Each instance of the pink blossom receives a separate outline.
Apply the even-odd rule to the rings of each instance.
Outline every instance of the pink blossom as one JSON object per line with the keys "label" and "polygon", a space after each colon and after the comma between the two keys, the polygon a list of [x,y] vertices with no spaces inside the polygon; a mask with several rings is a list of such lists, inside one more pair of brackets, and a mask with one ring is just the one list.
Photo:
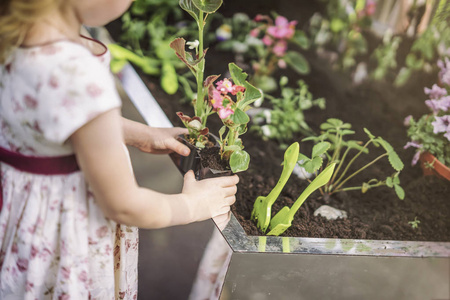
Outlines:
{"label": "pink blossom", "polygon": [[446,57],[444,61],[440,60],[439,60],[437,64],[440,69],[439,76],[440,80],[443,84],[450,85],[450,60]]}
{"label": "pink blossom", "polygon": [[260,30],[259,28],[255,28],[250,31],[250,36],[255,37],[257,37],[259,35],[260,31]]}
{"label": "pink blossom", "polygon": [[70,276],[71,271],[70,267],[62,267],[61,270],[61,274],[63,278],[67,280],[68,278],[69,280]]}
{"label": "pink blossom", "polygon": [[210,101],[214,109],[218,109],[222,107],[223,100],[223,96],[222,95],[218,90],[214,89],[213,92],[213,97]]}
{"label": "pink blossom", "polygon": [[424,90],[425,94],[429,95],[430,99],[438,99],[446,95],[447,95],[447,90],[444,88],[439,87],[437,84],[434,84],[431,89],[425,87]]}
{"label": "pink blossom", "polygon": [[231,93],[233,90],[233,84],[229,79],[225,78],[225,79],[218,82],[217,83],[216,85],[218,90],[223,94]]}
{"label": "pink blossom", "polygon": [[271,37],[267,35],[265,35],[262,40],[262,42],[265,44],[263,45],[270,46],[273,44],[273,41]]}
{"label": "pink blossom", "polygon": [[280,59],[279,58],[277,65],[278,63],[278,67],[282,69],[284,69],[288,66],[287,65],[285,61],[286,60]]}
{"label": "pink blossom", "polygon": [[88,275],[86,271],[84,270],[79,274],[78,278],[81,282],[86,283],[88,280]]}
{"label": "pink blossom", "polygon": [[233,89],[231,92],[232,95],[236,95],[239,92],[243,92],[245,91],[245,87],[237,85],[235,85],[234,84]]}
{"label": "pink blossom", "polygon": [[275,45],[273,48],[273,51],[276,56],[281,57],[286,53],[287,47],[287,42],[284,40],[279,40]]}
{"label": "pink blossom", "polygon": [[295,32],[295,27],[297,23],[297,21],[293,21],[289,22],[286,18],[282,16],[278,16],[275,20],[275,26],[269,26],[267,29],[267,33],[275,38],[280,39],[289,39],[293,37]]}
{"label": "pink blossom", "polygon": [[225,119],[231,115],[235,113],[234,112],[231,108],[227,107],[222,107],[224,108],[219,109],[218,114],[221,119]]}

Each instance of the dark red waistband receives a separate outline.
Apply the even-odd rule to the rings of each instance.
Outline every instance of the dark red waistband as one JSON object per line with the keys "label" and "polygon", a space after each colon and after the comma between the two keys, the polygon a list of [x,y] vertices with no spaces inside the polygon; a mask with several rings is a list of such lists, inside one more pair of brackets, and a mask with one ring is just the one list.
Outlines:
{"label": "dark red waistband", "polygon": [[[26,156],[0,147],[0,161],[22,171],[42,175],[61,175],[73,173],[79,170],[75,155],[47,157]],[[1,181],[0,184],[0,212],[2,205],[2,196]]]}

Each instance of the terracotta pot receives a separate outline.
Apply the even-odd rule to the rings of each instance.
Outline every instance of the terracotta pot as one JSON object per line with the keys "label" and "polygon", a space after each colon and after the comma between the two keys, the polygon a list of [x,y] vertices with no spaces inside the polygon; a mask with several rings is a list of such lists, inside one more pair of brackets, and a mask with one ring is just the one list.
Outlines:
{"label": "terracotta pot", "polygon": [[443,178],[450,181],[450,168],[445,165],[438,160],[435,156],[428,152],[423,152],[420,156],[420,158],[419,158],[421,166],[423,173],[425,176],[432,175]]}
{"label": "terracotta pot", "polygon": [[[177,139],[182,143],[189,147],[191,151],[189,156],[185,157],[180,155],[176,153],[172,153],[169,155],[174,163],[177,167],[180,172],[183,176],[190,170],[193,170],[197,180],[217,177],[224,176],[228,176],[233,174],[231,170],[220,170],[212,169],[208,167],[204,167],[201,162],[201,149],[193,145],[187,141],[184,135],[180,135]],[[217,141],[219,139],[212,134],[208,134],[209,140],[216,144],[212,147],[220,147]]]}

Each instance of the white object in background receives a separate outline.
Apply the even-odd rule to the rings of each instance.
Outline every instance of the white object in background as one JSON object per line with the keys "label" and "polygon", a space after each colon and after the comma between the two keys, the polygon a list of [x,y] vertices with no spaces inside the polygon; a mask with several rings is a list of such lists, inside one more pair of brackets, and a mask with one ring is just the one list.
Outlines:
{"label": "white object in background", "polygon": [[335,219],[340,218],[344,219],[347,218],[347,214],[345,211],[337,209],[327,205],[322,205],[314,212],[314,216],[320,215],[324,217],[329,220],[337,220]]}
{"label": "white object in background", "polygon": [[[310,178],[314,175],[313,173],[309,173],[302,167],[297,164],[296,164],[293,170],[293,173],[300,179],[305,180]],[[302,163],[304,161],[299,161],[299,163]]]}
{"label": "white object in background", "polygon": [[130,64],[126,64],[120,73],[120,80],[125,91],[147,124],[153,127],[162,127],[169,128],[173,126],[155,99],[134,69]]}

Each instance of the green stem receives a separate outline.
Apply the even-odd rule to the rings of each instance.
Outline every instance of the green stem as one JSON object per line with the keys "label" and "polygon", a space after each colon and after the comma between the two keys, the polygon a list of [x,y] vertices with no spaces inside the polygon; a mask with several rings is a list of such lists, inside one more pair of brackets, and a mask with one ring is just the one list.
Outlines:
{"label": "green stem", "polygon": [[343,184],[344,184],[350,179],[361,172],[362,171],[368,167],[373,164],[380,159],[388,155],[386,152],[375,159],[358,170],[356,171],[345,179],[340,185],[335,188],[336,191],[340,189]]}
{"label": "green stem", "polygon": [[368,146],[372,141],[373,140],[369,140],[362,148],[350,161],[347,165],[343,172],[336,182],[335,183],[336,186],[343,178],[347,172],[349,168],[357,158],[364,150],[364,149],[368,147]]}
{"label": "green stem", "polygon": [[[343,189],[333,191],[332,193],[335,193],[344,191],[361,190],[362,188],[362,186],[357,186],[359,187],[353,187],[341,188]],[[383,182],[379,182],[376,184],[370,185],[369,183],[369,189],[372,188],[384,185],[386,184]]]}
{"label": "green stem", "polygon": [[[204,116],[203,110],[204,102],[203,87],[204,73],[205,61],[203,58],[198,64],[198,70],[196,78],[197,82],[197,98],[195,110],[195,114],[201,118],[203,126],[206,126],[206,121],[208,117]],[[199,56],[203,55],[204,47],[203,30],[204,28],[203,11],[200,10],[199,14],[198,31],[199,42],[198,53]]]}
{"label": "green stem", "polygon": [[345,160],[346,157],[349,152],[350,149],[352,149],[348,147],[344,153],[340,161],[338,166],[335,171],[331,180],[330,181],[331,184],[333,184],[336,177]]}

